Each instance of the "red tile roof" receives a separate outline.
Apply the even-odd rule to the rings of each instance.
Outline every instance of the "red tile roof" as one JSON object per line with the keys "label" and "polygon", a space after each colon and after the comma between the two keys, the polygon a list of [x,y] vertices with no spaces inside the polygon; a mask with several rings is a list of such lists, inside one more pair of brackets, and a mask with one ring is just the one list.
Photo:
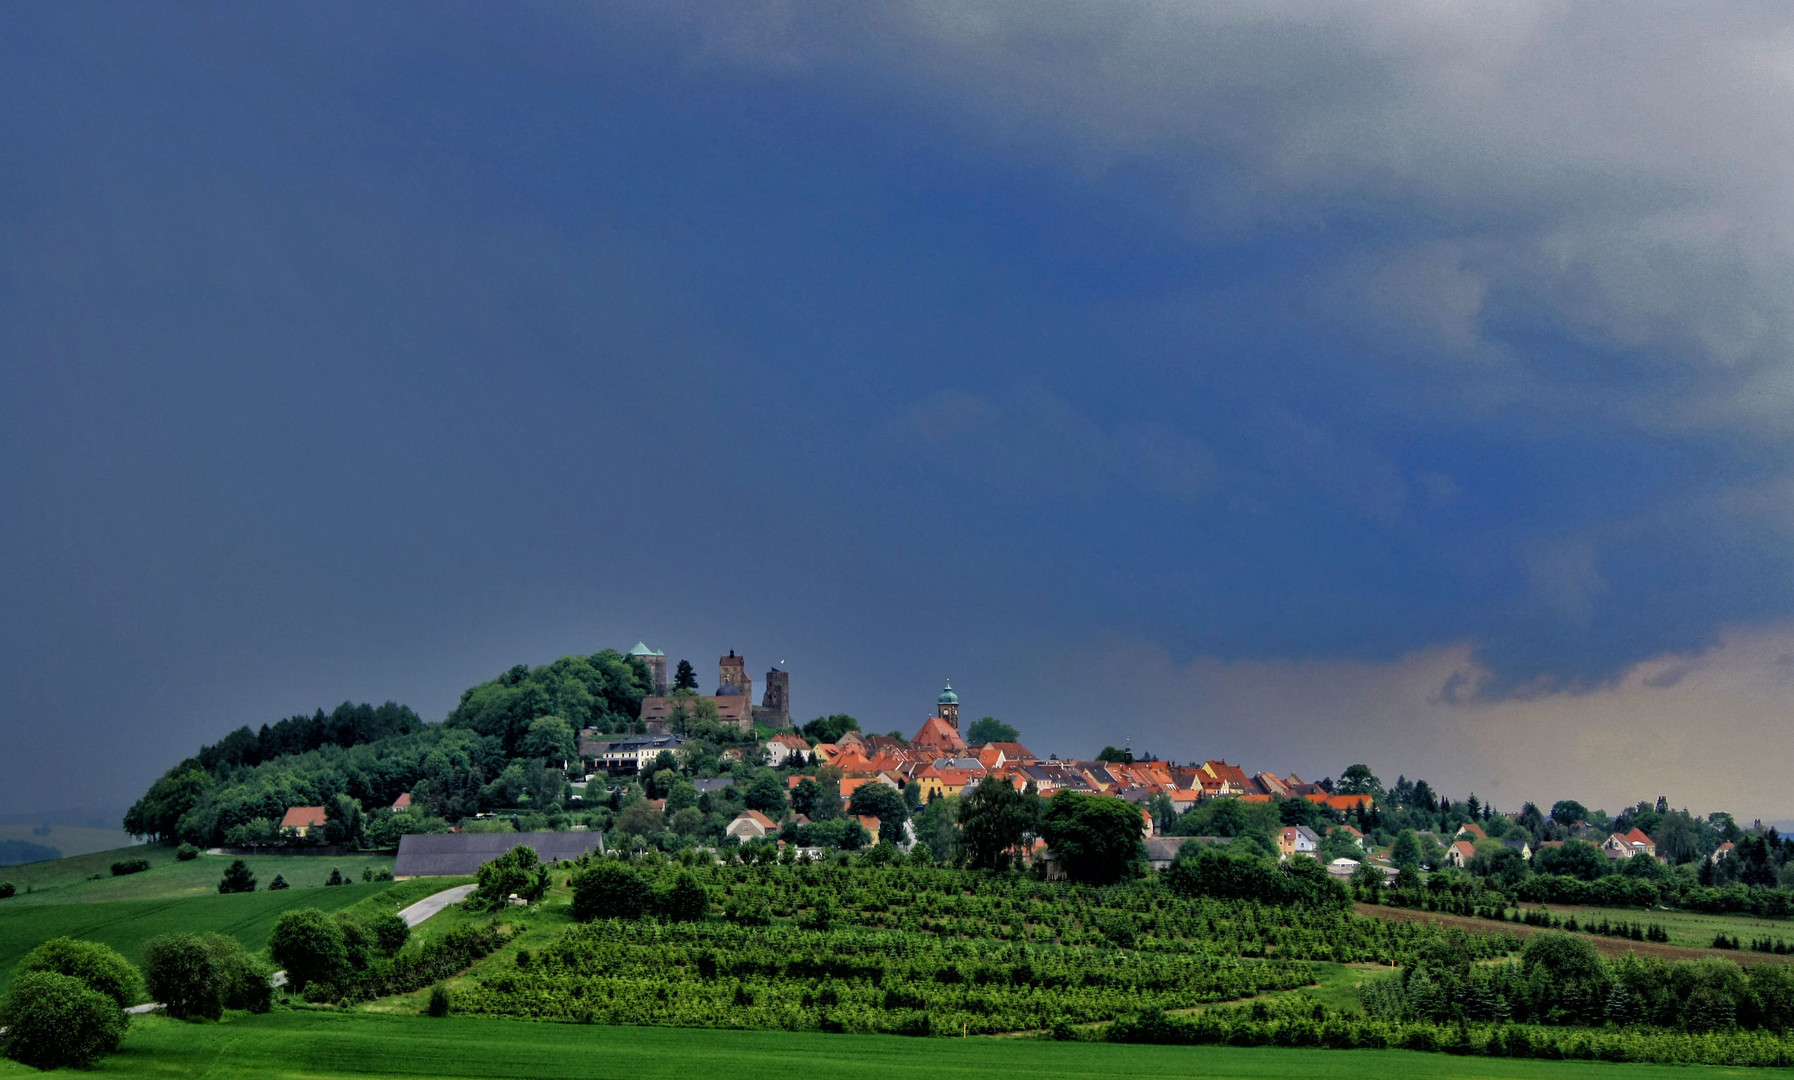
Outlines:
{"label": "red tile roof", "polygon": [[322,827],[327,820],[324,806],[305,807],[300,806],[288,808],[280,824],[281,829]]}

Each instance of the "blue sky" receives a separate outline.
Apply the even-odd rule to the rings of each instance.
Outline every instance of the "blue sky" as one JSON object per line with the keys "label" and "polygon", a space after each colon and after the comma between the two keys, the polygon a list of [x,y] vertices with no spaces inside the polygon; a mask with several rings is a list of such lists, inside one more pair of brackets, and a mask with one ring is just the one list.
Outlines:
{"label": "blue sky", "polygon": [[[850,711],[878,730],[915,728],[949,673],[974,714],[1011,719],[1039,751],[1085,756],[1107,743],[1319,777],[1357,760],[1509,804],[1570,794],[1614,807],[1641,797],[1770,817],[1794,814],[1764,747],[1787,748],[1794,653],[1789,161],[1794,22],[1773,6],[1615,14],[1536,3],[1478,12],[1393,3],[1215,6],[1120,4],[607,5],[15,8],[0,19],[0,497],[1,810],[127,802],[160,769],[221,732],[344,700],[397,698],[439,717],[463,688],[510,665],[645,640],[706,670],[731,647],[757,668],[787,660],[798,712]],[[1742,765],[1687,767],[1719,739]]]}

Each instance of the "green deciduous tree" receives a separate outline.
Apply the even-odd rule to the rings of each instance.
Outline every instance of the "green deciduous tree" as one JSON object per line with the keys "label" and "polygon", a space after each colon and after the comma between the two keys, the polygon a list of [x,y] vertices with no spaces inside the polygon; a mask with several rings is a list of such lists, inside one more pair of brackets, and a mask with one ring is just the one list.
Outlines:
{"label": "green deciduous tree", "polygon": [[859,723],[853,716],[845,714],[832,714],[817,718],[804,725],[801,730],[803,735],[813,743],[835,743],[849,731],[861,731]]}
{"label": "green deciduous tree", "polygon": [[770,773],[762,773],[749,785],[745,794],[745,804],[747,808],[760,811],[777,822],[784,817],[787,804],[785,782],[777,775]]}
{"label": "green deciduous tree", "polygon": [[105,994],[121,1008],[134,1003],[141,989],[141,980],[137,969],[117,951],[104,944],[65,937],[59,937],[44,942],[33,949],[20,960],[15,970],[19,974],[31,972],[50,972],[75,978],[90,988]]}
{"label": "green deciduous tree", "polygon": [[575,919],[582,921],[605,918],[638,919],[647,914],[654,900],[652,888],[639,872],[618,861],[605,859],[598,862],[575,876],[572,881],[572,913]]}
{"label": "green deciduous tree", "polygon": [[1106,885],[1139,874],[1144,862],[1143,823],[1139,808],[1123,800],[1061,790],[1049,800],[1041,818],[1041,832],[1052,854],[1072,881]]}
{"label": "green deciduous tree", "polygon": [[302,993],[312,983],[335,984],[349,966],[348,950],[342,925],[325,912],[314,908],[289,911],[280,916],[270,938],[269,951],[275,964],[286,970],[289,983],[296,992]]}
{"label": "green deciduous tree", "polygon": [[527,902],[537,902],[545,895],[550,883],[548,868],[541,863],[534,849],[526,845],[517,845],[508,852],[481,865],[477,872],[477,887],[464,903],[472,910],[496,911],[505,907],[512,895]]}
{"label": "green deciduous tree", "polygon": [[126,1029],[126,1017],[115,1000],[76,978],[50,971],[33,971],[18,975],[0,1002],[0,1053],[35,1068],[85,1067],[116,1049]]}
{"label": "green deciduous tree", "polygon": [[1018,790],[1008,780],[987,776],[962,796],[959,811],[959,854],[972,866],[985,869],[1003,868],[1019,856],[1025,844],[1039,829],[1040,799],[1030,792]]}
{"label": "green deciduous tree", "polygon": [[1016,728],[993,717],[986,716],[971,725],[964,738],[969,745],[976,746],[994,742],[1019,742],[1019,732]]}

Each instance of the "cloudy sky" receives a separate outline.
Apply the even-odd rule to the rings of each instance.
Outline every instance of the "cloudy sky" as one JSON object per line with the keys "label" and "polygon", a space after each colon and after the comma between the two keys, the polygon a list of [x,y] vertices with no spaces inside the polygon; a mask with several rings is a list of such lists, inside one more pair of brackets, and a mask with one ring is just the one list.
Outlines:
{"label": "cloudy sky", "polygon": [[1320,778],[1356,760],[1508,807],[1569,796],[1614,809],[1643,797],[1767,818],[1794,817],[1794,352],[1794,18],[1784,6],[1146,2],[950,2],[855,4],[10,6],[0,24],[0,811],[128,803],[158,771],[226,730],[348,700],[403,700],[436,719],[468,685],[513,665],[646,640],[706,672],[732,647],[758,672],[786,660],[799,713],[852,712],[874,730],[915,728],[950,674],[970,714],[1010,719],[1038,752],[1085,756],[1107,744]]}

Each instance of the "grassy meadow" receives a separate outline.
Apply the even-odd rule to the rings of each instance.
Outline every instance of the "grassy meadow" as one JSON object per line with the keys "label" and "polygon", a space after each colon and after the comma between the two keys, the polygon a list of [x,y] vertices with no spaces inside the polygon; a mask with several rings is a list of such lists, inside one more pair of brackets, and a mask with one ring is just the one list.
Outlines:
{"label": "grassy meadow", "polygon": [[[138,900],[216,894],[218,881],[234,857],[203,855],[183,863],[176,858],[175,849],[156,844],[110,849],[67,858],[0,869],[0,879],[12,882],[19,892],[13,897],[0,903],[0,912],[27,905]],[[322,886],[334,867],[358,882],[364,869],[391,871],[395,862],[393,856],[355,855],[334,858],[303,856],[254,856],[244,858],[257,878],[258,889],[263,889],[279,874],[294,888]],[[114,862],[136,858],[149,859],[150,871],[113,878],[109,869]]]}
{"label": "grassy meadow", "polygon": [[[1009,1038],[929,1039],[808,1033],[581,1026],[492,1019],[277,1010],[262,1017],[231,1013],[222,1023],[187,1024],[156,1017],[137,1018],[120,1052],[103,1059],[87,1076],[185,1079],[199,1075],[326,1080],[383,1077],[529,1077],[533,1080],[677,1080],[708,1073],[746,1080],[785,1080],[792,1075],[827,1076],[833,1080],[936,1080],[943,1076],[1004,1078],[1021,1074],[1042,1080],[1107,1076],[1265,1080],[1281,1077],[1480,1080],[1704,1080],[1787,1075],[1789,1071],[1478,1058],[1398,1051],[1351,1051],[1212,1046],[1189,1047],[1050,1042]],[[15,1063],[0,1060],[0,1077],[42,1075]]]}
{"label": "grassy meadow", "polygon": [[1586,907],[1577,905],[1524,905],[1522,910],[1538,910],[1542,907],[1560,917],[1575,916],[1580,923],[1598,922],[1604,918],[1613,923],[1659,924],[1668,931],[1670,945],[1703,948],[1711,947],[1717,932],[1738,937],[1747,943],[1754,938],[1778,938],[1794,946],[1794,920],[1765,918],[1739,914],[1708,914],[1677,910]]}

